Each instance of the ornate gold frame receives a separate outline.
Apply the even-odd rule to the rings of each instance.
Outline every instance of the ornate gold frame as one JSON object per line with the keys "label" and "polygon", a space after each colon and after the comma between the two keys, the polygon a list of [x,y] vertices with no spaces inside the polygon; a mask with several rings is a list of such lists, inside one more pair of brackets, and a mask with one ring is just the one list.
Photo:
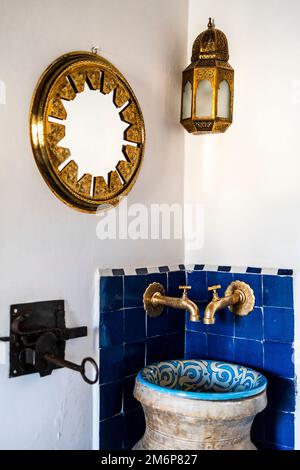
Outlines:
{"label": "ornate gold frame", "polygon": [[[144,154],[145,138],[145,128],[142,112],[135,94],[124,76],[110,62],[94,53],[77,51],[63,55],[50,64],[41,77],[36,87],[32,100],[30,112],[30,129],[31,143],[35,159],[39,169],[45,181],[56,196],[69,206],[84,212],[96,212],[99,206],[106,208],[110,205],[116,206],[122,197],[129,193],[137,178]],[[98,90],[104,94],[113,93],[113,104],[120,109],[120,119],[129,125],[124,132],[124,140],[129,142],[121,148],[126,159],[118,162],[114,170],[109,172],[107,184],[102,175],[93,175],[86,173],[78,181],[78,167],[75,161],[71,161],[59,172],[59,167],[70,155],[69,149],[57,145],[65,135],[65,127],[63,123],[67,116],[62,100],[72,101],[84,88],[86,82],[91,90]],[[49,117],[60,119],[62,123],[50,121]]]}

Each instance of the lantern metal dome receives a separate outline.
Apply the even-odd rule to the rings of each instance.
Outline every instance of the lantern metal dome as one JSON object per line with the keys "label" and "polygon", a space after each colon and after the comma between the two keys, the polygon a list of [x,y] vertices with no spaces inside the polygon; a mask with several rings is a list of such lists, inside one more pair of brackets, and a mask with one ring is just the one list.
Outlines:
{"label": "lantern metal dome", "polygon": [[232,122],[233,106],[234,80],[234,71],[228,62],[229,58],[228,42],[225,34],[220,30],[215,28],[214,21],[209,17],[207,29],[200,33],[194,42],[192,50],[191,64],[183,71],[182,92],[181,123],[188,132],[195,134],[225,132]]}
{"label": "lantern metal dome", "polygon": [[227,62],[229,59],[228,42],[225,34],[220,30],[215,28],[214,23],[210,17],[208,25],[208,29],[199,34],[195,41],[193,45],[191,61],[196,62],[200,59],[215,59],[222,60]]}

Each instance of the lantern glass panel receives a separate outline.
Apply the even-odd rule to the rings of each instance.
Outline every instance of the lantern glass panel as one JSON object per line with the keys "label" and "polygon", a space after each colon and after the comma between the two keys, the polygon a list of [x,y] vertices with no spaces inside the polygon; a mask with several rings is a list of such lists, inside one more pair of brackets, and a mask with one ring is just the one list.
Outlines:
{"label": "lantern glass panel", "polygon": [[189,80],[185,85],[183,93],[182,112],[182,119],[186,119],[191,118],[192,110],[191,112],[192,106],[192,86]]}
{"label": "lantern glass panel", "polygon": [[218,92],[218,97],[217,116],[221,118],[224,118],[229,119],[230,117],[230,101],[231,97],[230,94],[230,90],[228,82],[224,79],[220,84]]}
{"label": "lantern glass panel", "polygon": [[197,89],[196,100],[196,115],[200,117],[211,117],[212,115],[213,94],[212,87],[210,81],[205,79],[199,81]]}

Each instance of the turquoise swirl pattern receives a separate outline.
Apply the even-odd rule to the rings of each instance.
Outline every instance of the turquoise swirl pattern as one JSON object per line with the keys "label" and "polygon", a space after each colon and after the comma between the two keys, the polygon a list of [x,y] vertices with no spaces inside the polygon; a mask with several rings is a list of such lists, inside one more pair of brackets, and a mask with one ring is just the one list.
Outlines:
{"label": "turquoise swirl pattern", "polygon": [[145,386],[156,389],[162,393],[173,394],[188,398],[212,400],[227,400],[231,399],[244,398],[258,394],[265,390],[267,385],[266,378],[260,373],[244,366],[228,363],[209,360],[175,360],[157,363],[143,368],[138,375],[137,380],[141,382]]}

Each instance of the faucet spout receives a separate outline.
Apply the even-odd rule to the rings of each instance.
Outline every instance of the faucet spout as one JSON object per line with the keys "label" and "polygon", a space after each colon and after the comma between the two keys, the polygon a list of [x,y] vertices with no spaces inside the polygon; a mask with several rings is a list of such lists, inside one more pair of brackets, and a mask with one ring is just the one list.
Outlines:
{"label": "faucet spout", "polygon": [[187,298],[186,299],[182,299],[182,301],[181,303],[182,307],[178,307],[187,310],[189,313],[189,318],[191,322],[199,322],[200,320],[200,314],[198,306],[191,300]]}
{"label": "faucet spout", "polygon": [[241,301],[241,297],[239,293],[235,293],[231,295],[223,298],[220,298],[214,299],[206,306],[204,314],[203,323],[208,325],[216,323],[215,322],[215,316],[216,312],[225,308],[233,305]]}
{"label": "faucet spout", "polygon": [[191,300],[188,297],[186,292],[189,286],[180,286],[184,291],[182,297],[174,297],[166,296],[163,288],[159,283],[154,283],[149,285],[144,294],[144,305],[145,309],[149,316],[155,317],[161,314],[163,310],[166,306],[176,309],[187,310],[189,313],[190,321],[195,322],[200,321],[200,314],[198,306]]}
{"label": "faucet spout", "polygon": [[241,281],[233,281],[228,287],[223,298],[220,298],[217,291],[222,286],[218,285],[209,287],[208,291],[213,291],[213,297],[210,303],[206,306],[204,314],[203,323],[209,325],[215,323],[215,316],[216,312],[227,307],[234,313],[237,315],[242,316],[248,315],[254,308],[255,298],[252,289],[248,285]]}
{"label": "faucet spout", "polygon": [[175,309],[187,310],[189,313],[190,321],[195,322],[200,321],[200,315],[198,306],[191,300],[184,296],[180,298],[165,296],[159,293],[155,293],[152,298],[152,304],[155,306],[159,305],[168,306]]}

